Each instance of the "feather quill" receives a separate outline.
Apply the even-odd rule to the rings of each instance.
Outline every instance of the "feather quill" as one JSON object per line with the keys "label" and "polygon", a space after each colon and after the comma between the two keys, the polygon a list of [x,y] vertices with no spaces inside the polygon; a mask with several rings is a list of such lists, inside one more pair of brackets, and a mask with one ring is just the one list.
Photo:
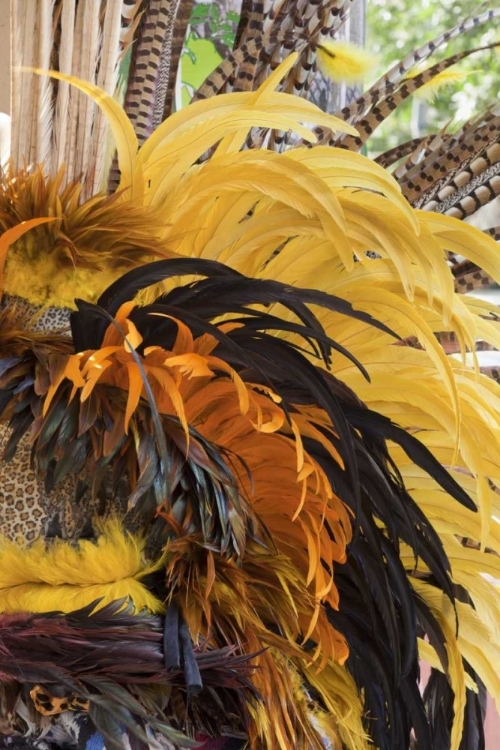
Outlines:
{"label": "feather quill", "polygon": [[426,60],[435,52],[438,47],[448,43],[453,39],[471,29],[475,27],[486,23],[496,18],[500,15],[500,9],[488,9],[474,17],[470,17],[466,19],[447,31],[441,34],[430,42],[427,42],[395,65],[371,87],[370,91],[383,88],[390,84],[399,83],[419,61],[420,65]]}
{"label": "feather quill", "polygon": [[[34,99],[34,76],[30,73],[21,73],[18,67],[17,72],[19,76],[19,87],[16,87],[15,92],[19,97],[19,118],[13,130],[15,144],[17,141],[17,154],[15,160],[18,167],[23,167],[30,163],[34,155],[32,147],[32,141],[33,119],[36,115]],[[20,30],[13,35],[20,43],[20,52],[15,51],[16,61],[21,63],[20,67],[33,67],[36,59],[36,4],[27,0],[21,0],[13,4],[14,20],[15,27]]]}
{"label": "feather quill", "polygon": [[[86,175],[83,181],[83,197],[91,197],[92,191],[95,166],[92,162],[92,128],[97,111],[95,103],[88,97],[80,95],[78,118],[78,137],[75,145],[76,151],[76,167],[78,174]],[[101,41],[100,14],[100,3],[85,1],[83,5],[82,52],[78,77],[91,83],[95,83],[96,67]]]}
{"label": "feather quill", "polygon": [[[57,100],[55,106],[54,133],[54,150],[53,167],[55,171],[65,163],[66,151],[66,140],[71,129],[68,125],[68,115],[70,108],[70,97],[74,98],[78,93],[73,89],[70,93],[70,87],[67,82],[61,81],[58,87]],[[60,16],[61,29],[58,54],[58,69],[62,74],[71,74],[74,43],[76,0],[63,0]]]}
{"label": "feather quill", "polygon": [[95,85],[84,82],[72,76],[67,76],[55,72],[36,70],[37,75],[51,75],[56,79],[66,81],[96,101],[108,117],[111,130],[115,139],[123,182],[131,189],[132,197],[143,188],[140,167],[136,162],[137,146],[137,140],[132,125],[114,98],[100,91]]}
{"label": "feather quill", "polygon": [[[101,89],[111,96],[114,94],[117,83],[120,57],[120,41],[122,9],[120,3],[107,4],[102,31],[102,43],[97,84]],[[91,194],[98,192],[103,188],[103,181],[106,169],[105,159],[108,152],[108,120],[102,110],[98,108],[92,133],[93,143],[93,153],[92,158],[93,170],[93,182]]]}
{"label": "feather quill", "polygon": [[[10,16],[11,54],[12,65],[11,84],[10,109],[12,120],[15,124],[20,123],[21,89],[23,82],[20,70],[23,66],[22,43],[23,26],[20,21],[21,1],[12,5]],[[11,161],[13,169],[17,170],[21,166],[19,159],[20,133],[18,125],[12,128],[11,139]]]}
{"label": "feather quill", "polygon": [[163,114],[162,119],[164,119],[172,114],[174,110],[174,96],[178,75],[179,63],[181,58],[194,0],[183,0],[178,7],[178,9],[173,30],[170,58],[168,82],[165,97]]}
{"label": "feather quill", "polygon": [[[142,0],[123,0],[121,29],[120,34],[120,49],[119,68],[116,88],[114,94],[115,99],[123,106],[127,91],[130,74],[133,69],[133,55],[135,51],[132,46],[136,40],[136,34],[144,11]],[[120,178],[118,167],[116,152],[113,144],[108,142],[108,152],[106,160],[106,166],[109,162],[110,167],[108,173],[108,184],[102,187],[110,192],[114,192],[118,185]]]}
{"label": "feather quill", "polygon": [[158,69],[162,54],[165,37],[167,32],[170,15],[175,8],[175,0],[151,0],[141,22],[141,32],[134,57],[134,69],[130,79],[126,97],[125,110],[133,123],[140,143],[146,139],[152,128],[152,115],[158,76]]}
{"label": "feather quill", "polygon": [[124,58],[133,43],[134,37],[142,15],[141,10],[142,0],[123,0],[121,12],[122,20],[120,35],[121,61]]}
{"label": "feather quill", "polygon": [[[52,81],[47,77],[36,77],[37,101],[36,138],[36,162],[43,165],[48,172],[51,168],[51,148],[53,125]],[[54,0],[40,0],[38,7],[37,64],[39,68],[46,69],[50,68],[54,39],[53,18]]]}
{"label": "feather quill", "polygon": [[[67,132],[64,156],[64,163],[66,166],[66,181],[69,182],[76,178],[78,171],[76,164],[76,143],[78,135],[79,104],[82,94],[73,88],[70,90],[69,107],[66,123]],[[73,44],[71,62],[71,73],[78,76],[81,66],[81,62],[83,38],[83,17],[84,3],[79,3],[76,8],[76,13],[74,23]]]}

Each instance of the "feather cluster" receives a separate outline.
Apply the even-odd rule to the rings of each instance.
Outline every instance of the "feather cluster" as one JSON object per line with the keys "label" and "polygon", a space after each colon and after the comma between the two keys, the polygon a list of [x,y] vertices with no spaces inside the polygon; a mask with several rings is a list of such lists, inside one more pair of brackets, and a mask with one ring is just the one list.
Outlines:
{"label": "feather cluster", "polygon": [[0,228],[3,240],[8,238],[8,230],[16,228],[35,217],[51,217],[43,226],[35,229],[28,224],[24,225],[31,233],[9,239],[9,250],[4,269],[2,289],[4,293],[20,296],[38,306],[73,307],[75,297],[84,293],[86,299],[94,301],[103,289],[123,272],[154,257],[168,257],[168,247],[161,241],[162,225],[152,211],[129,200],[122,200],[116,195],[97,194],[86,201],[82,201],[82,185],[79,181],[64,185],[65,168],[46,178],[41,166],[33,170],[22,170],[15,174],[9,171],[0,178]]}
{"label": "feather cluster", "polygon": [[[437,42],[404,61],[336,118],[289,93],[307,92],[322,49],[331,49],[327,36],[345,20],[348,1],[277,2],[245,3],[234,50],[199,91],[195,102],[154,128],[147,88],[165,91],[158,61],[174,39],[179,3],[150,2],[136,29],[149,60],[131,72],[140,90],[127,96],[131,119],[94,75],[79,81],[60,65],[49,84],[57,94],[78,89],[79,149],[71,150],[71,170],[88,150],[99,107],[115,139],[119,188],[113,196],[90,198],[34,169],[6,184],[1,243],[5,290],[34,304],[72,304],[71,337],[35,333],[8,309],[0,317],[0,414],[10,430],[3,461],[14,460],[24,439],[32,442],[34,467],[61,518],[64,480],[72,478],[73,504],[94,509],[85,540],[47,538],[25,551],[6,541],[4,591],[19,580],[19,560],[35,561],[45,584],[66,558],[82,569],[69,572],[63,585],[80,589],[86,559],[96,579],[99,555],[108,553],[103,521],[117,517],[105,586],[140,584],[143,597],[115,588],[151,610],[164,603],[165,618],[123,612],[123,601],[62,616],[5,615],[5,634],[15,622],[15,648],[33,638],[33,627],[61,627],[61,658],[55,639],[47,645],[67,689],[112,747],[124,722],[145,747],[147,726],[181,743],[177,732],[236,735],[253,750],[322,749],[326,742],[353,750],[461,749],[481,748],[481,695],[485,686],[500,706],[498,592],[500,540],[500,388],[465,362],[479,341],[500,348],[499,318],[493,305],[456,294],[450,258],[479,268],[500,283],[497,245],[491,237],[455,220],[448,210],[428,210],[438,187],[433,163],[425,191],[420,157],[414,151],[393,177],[384,168],[395,154],[375,163],[356,153],[377,123],[405,98],[469,53],[461,53],[409,78],[416,59],[427,59]],[[416,148],[446,169],[446,147],[459,150],[481,133],[481,159],[497,164],[495,116],[485,115],[478,127]],[[78,3],[74,26],[87,40],[79,58],[91,67],[99,50],[93,35],[102,22],[118,28],[117,16]],[[112,628],[108,616],[125,637],[118,665],[96,655]],[[52,688],[30,662],[27,674],[35,709]],[[130,661],[128,639],[136,623],[153,652]],[[487,10],[440,37],[439,44],[496,15]],[[47,89],[44,56],[38,55],[32,79],[42,100]],[[202,678],[202,660],[225,656],[213,683]],[[423,695],[419,687],[419,658],[430,661],[434,673]],[[21,651],[5,647],[5,691]],[[79,276],[56,277],[65,259],[92,282],[85,289]],[[51,7],[71,29],[73,3],[55,2]],[[68,654],[65,637],[75,617],[79,650]],[[172,694],[157,693],[166,672],[180,678]],[[442,334],[453,336],[461,360],[446,356]],[[46,291],[43,298],[25,283],[28,267]],[[38,586],[35,566],[26,564],[22,585]],[[127,571],[113,563],[121,547],[131,555]],[[143,263],[165,246],[173,255],[167,260]],[[128,21],[133,25],[138,3],[128,0]],[[28,598],[4,608],[35,608]],[[107,55],[98,75],[115,69]],[[485,171],[472,160],[469,167],[479,178]],[[277,65],[290,45],[296,50]],[[36,265],[51,256],[53,266]]]}
{"label": "feather cluster", "polygon": [[[150,740],[145,730],[146,725],[154,729],[158,736],[186,748],[200,746],[170,724],[168,702],[174,703],[186,686],[185,668],[170,666],[165,659],[166,634],[164,618],[143,614],[134,614],[122,599],[96,610],[94,605],[78,609],[65,616],[55,612],[47,612],[43,615],[1,615],[0,668],[2,686],[16,684],[15,694],[8,699],[22,704],[27,687],[47,716],[59,714],[72,706],[74,710],[87,704],[92,726],[102,733],[107,747],[119,750],[124,739],[145,748]],[[247,659],[237,656],[232,649],[215,650],[206,647],[192,652],[193,662],[203,681],[203,691],[191,695],[185,712],[208,732],[213,733],[212,724],[223,700],[227,712],[236,715],[245,711],[245,698],[250,701],[255,699],[248,679],[253,670]],[[125,686],[134,683],[134,696]],[[218,690],[219,698],[214,700],[214,688]]]}
{"label": "feather cluster", "polygon": [[[476,505],[454,477],[444,470],[424,444],[383,415],[364,406],[346,385],[329,374],[334,350],[350,353],[331,339],[308,305],[329,310],[393,338],[386,326],[342,300],[318,291],[297,289],[267,280],[249,279],[215,262],[172,258],[130,272],[103,293],[96,306],[79,301],[70,321],[77,354],[28,351],[6,364],[1,384],[13,427],[5,458],[14,455],[19,440],[30,425],[38,470],[57,485],[71,471],[93,492],[121,493],[126,479],[124,524],[150,528],[147,555],[165,571],[163,584],[156,582],[152,591],[179,607],[194,641],[201,638],[215,648],[236,647],[247,656],[257,653],[252,684],[264,702],[247,708],[252,720],[244,727],[253,745],[265,739],[270,749],[294,742],[322,746],[306,707],[298,698],[298,686],[309,683],[328,705],[335,665],[347,661],[371,705],[371,676],[352,660],[355,654],[368,653],[367,665],[384,649],[376,634],[391,628],[391,641],[400,645],[386,654],[385,668],[404,680],[408,694],[392,694],[389,683],[384,688],[388,727],[397,721],[402,741],[411,726],[405,713],[416,699],[417,635],[423,627],[438,655],[456,639],[442,612],[445,600],[455,601],[450,564],[440,538],[405,486],[385,442],[388,438],[404,452],[397,462],[421,471],[424,482],[434,482],[439,496],[457,500],[472,515]],[[144,308],[126,301],[141,289],[165,277],[194,276],[207,277],[175,288]],[[358,618],[360,571],[364,571],[364,600],[373,600],[371,625]],[[266,310],[271,303],[289,310],[295,318],[277,317]],[[429,729],[413,715],[420,738],[429,739]],[[383,747],[383,727],[370,726],[375,738]],[[340,725],[330,727],[330,736],[345,736]],[[294,334],[290,342],[268,333]],[[435,591],[444,597],[438,610],[434,603]],[[384,561],[374,553],[381,545]],[[422,561],[415,573],[415,555]]]}

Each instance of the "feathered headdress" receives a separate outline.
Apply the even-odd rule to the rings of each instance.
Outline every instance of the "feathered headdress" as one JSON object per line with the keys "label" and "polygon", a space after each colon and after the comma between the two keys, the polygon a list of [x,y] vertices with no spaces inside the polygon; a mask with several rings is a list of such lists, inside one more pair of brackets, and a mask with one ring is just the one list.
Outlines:
{"label": "feathered headdress", "polygon": [[[316,143],[323,132],[357,144],[359,128],[294,95],[307,88],[316,52],[344,19],[348,2],[245,3],[234,49],[188,107],[167,117],[185,10],[176,2],[73,3],[41,2],[15,5],[14,34],[30,19],[40,33],[28,59],[24,42],[17,50],[20,64],[42,68],[24,76],[39,98],[28,101],[19,77],[17,119],[32,100],[54,110],[53,128],[18,126],[12,165],[1,191],[0,413],[4,440],[0,556],[0,718],[2,734],[29,747],[191,747],[217,739],[220,748],[391,750],[481,749],[484,688],[500,703],[497,586],[499,573],[500,386],[464,361],[480,339],[499,346],[496,308],[456,293],[448,253],[478,265],[500,283],[495,240],[449,216],[413,208],[383,166],[344,148]],[[112,95],[132,39],[137,40],[123,109]],[[463,360],[446,356],[442,332],[454,335]],[[419,663],[423,658],[434,670],[423,695],[419,688]],[[102,148],[108,125],[117,150]],[[48,56],[41,29],[53,33]],[[95,192],[109,178],[117,190]],[[285,56],[291,38],[297,51]]]}

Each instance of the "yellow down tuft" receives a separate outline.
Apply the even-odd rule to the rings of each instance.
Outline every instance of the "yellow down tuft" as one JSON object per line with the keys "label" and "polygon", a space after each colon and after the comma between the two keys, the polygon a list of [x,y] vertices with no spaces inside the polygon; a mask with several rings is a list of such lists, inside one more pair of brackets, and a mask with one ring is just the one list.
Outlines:
{"label": "yellow down tuft", "polygon": [[48,544],[41,538],[28,548],[6,539],[0,539],[0,613],[30,612],[37,613],[56,611],[67,613],[88,605],[100,598],[99,608],[119,599],[129,599],[137,610],[147,609],[156,613],[161,612],[163,606],[140,581],[159,566],[147,563],[144,558],[145,539],[125,533],[119,521],[111,521],[104,526],[102,534],[96,542],[81,540],[77,545],[67,541],[57,540]]}
{"label": "yellow down tuft", "polygon": [[[415,93],[416,98],[427,101],[431,101],[440,90],[448,86],[463,82],[470,73],[447,69],[439,73],[426,83],[421,86]],[[412,78],[418,75],[421,71],[417,70],[410,74],[409,78]]]}
{"label": "yellow down tuft", "polygon": [[377,60],[373,55],[368,53],[363,49],[349,42],[338,42],[330,41],[322,43],[318,48],[317,53],[317,58],[318,66],[323,75],[336,82],[355,82],[360,80],[368,73],[376,67]]}

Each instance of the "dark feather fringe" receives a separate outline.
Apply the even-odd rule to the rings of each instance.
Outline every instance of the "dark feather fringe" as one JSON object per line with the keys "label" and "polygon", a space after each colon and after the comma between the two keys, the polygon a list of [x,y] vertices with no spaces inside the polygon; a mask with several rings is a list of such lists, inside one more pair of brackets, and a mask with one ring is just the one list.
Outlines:
{"label": "dark feather fringe", "polygon": [[[182,636],[184,657],[190,652],[189,662],[172,666],[166,663],[164,645],[171,645],[164,638],[164,618],[145,614],[134,614],[124,601],[119,601],[96,610],[96,603],[67,615],[52,613],[41,615],[0,615],[0,683],[45,687],[49,694],[68,696],[69,703],[74,696],[90,703],[90,717],[95,728],[103,734],[111,746],[115,746],[113,727],[125,728],[133,735],[147,743],[143,727],[149,726],[171,741],[186,747],[192,746],[191,741],[167,721],[168,705],[176,691],[190,694],[187,710],[187,718],[191,713],[208,728],[223,704],[227,710],[226,722],[232,714],[240,725],[247,714],[245,702],[258,700],[249,678],[252,672],[251,658],[246,655],[238,655],[235,649],[192,648],[188,634]],[[198,674],[198,690],[196,695],[186,682],[193,670]],[[186,651],[186,635],[190,645]],[[155,709],[146,710],[145,705]]]}

